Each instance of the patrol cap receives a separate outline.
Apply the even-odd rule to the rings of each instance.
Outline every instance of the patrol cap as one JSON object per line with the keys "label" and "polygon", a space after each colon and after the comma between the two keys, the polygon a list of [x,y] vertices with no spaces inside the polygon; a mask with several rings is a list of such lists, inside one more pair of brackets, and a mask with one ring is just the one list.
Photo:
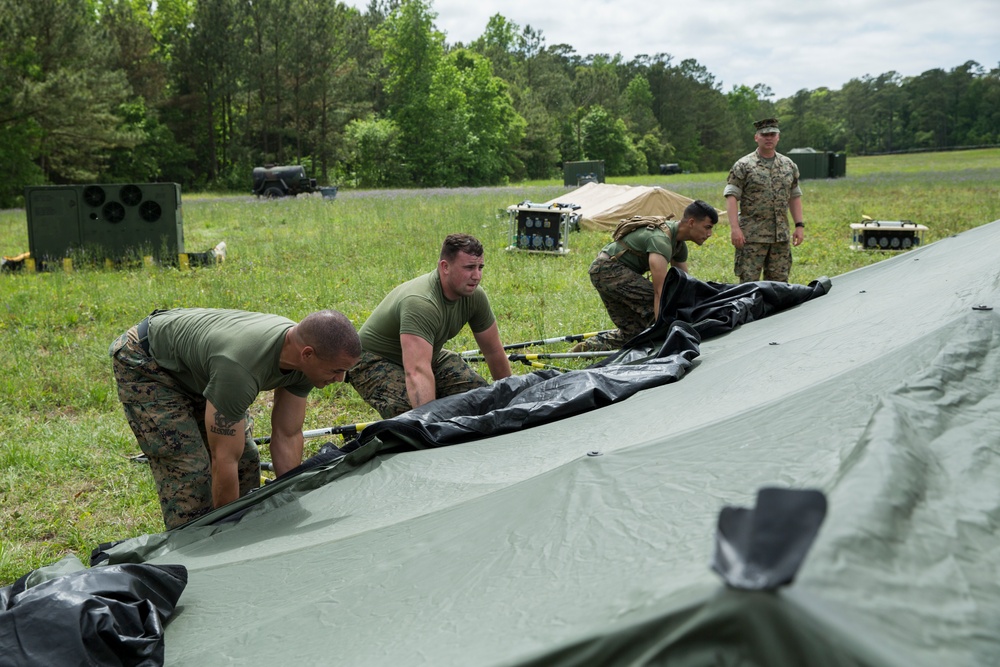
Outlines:
{"label": "patrol cap", "polygon": [[779,120],[776,118],[767,118],[754,122],[754,126],[757,133],[765,134],[770,133],[780,133],[779,124]]}

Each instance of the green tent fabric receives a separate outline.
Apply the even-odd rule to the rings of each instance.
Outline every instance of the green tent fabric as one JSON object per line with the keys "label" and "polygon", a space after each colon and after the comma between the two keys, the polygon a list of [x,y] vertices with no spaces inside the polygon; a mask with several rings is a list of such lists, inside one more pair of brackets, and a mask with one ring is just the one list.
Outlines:
{"label": "green tent fabric", "polygon": [[[190,579],[175,616],[166,629],[166,664],[427,665],[765,665],[980,666],[1000,662],[1000,309],[1000,220],[833,279],[830,294],[704,342],[694,366],[681,381],[641,391],[624,401],[553,423],[458,445],[371,458],[341,473],[320,469],[247,502],[248,511],[238,523],[202,526],[129,540],[106,550],[112,562],[135,561],[185,565]],[[710,569],[717,517],[726,506],[750,506],[761,487],[817,488],[826,494],[829,514],[793,585],[769,593],[727,589]]]}

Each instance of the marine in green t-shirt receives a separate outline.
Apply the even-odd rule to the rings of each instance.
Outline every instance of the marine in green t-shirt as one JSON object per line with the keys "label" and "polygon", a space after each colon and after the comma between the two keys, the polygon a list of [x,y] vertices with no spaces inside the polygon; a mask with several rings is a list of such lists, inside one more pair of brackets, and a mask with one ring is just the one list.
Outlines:
{"label": "marine in green t-shirt", "polygon": [[436,270],[395,287],[379,304],[359,331],[363,349],[361,360],[350,372],[347,379],[363,398],[385,418],[390,418],[440,397],[464,392],[488,384],[455,353],[443,348],[468,323],[495,381],[511,375],[510,365],[500,339],[498,326],[487,296],[480,283],[484,266],[482,243],[467,234],[452,234],[445,238]]}
{"label": "marine in green t-shirt", "polygon": [[[685,208],[682,219],[678,221],[665,221],[664,226],[642,227],[631,232],[619,241],[612,241],[601,250],[589,269],[590,278],[617,329],[586,339],[572,348],[573,352],[611,350],[620,348],[625,342],[652,325],[659,310],[661,293],[668,270],[672,267],[688,272],[686,240],[701,246],[711,235],[718,220],[717,210],[700,200],[696,200]],[[652,279],[643,277],[648,272]]]}
{"label": "marine in green t-shirt", "polygon": [[301,464],[306,397],[312,388],[343,380],[347,370],[356,363],[361,353],[360,339],[352,323],[341,313],[329,310],[313,313],[297,323],[281,316],[235,310],[184,308],[155,312],[120,336],[111,346],[112,365],[125,414],[142,450],[149,459],[167,528],[177,527],[260,486],[260,466],[248,409],[260,392],[273,390],[270,448],[275,473],[280,475]]}
{"label": "marine in green t-shirt", "polygon": [[198,308],[179,308],[158,313],[151,317],[148,337],[150,352],[159,365],[171,373],[172,377],[195,397],[202,396],[213,404],[224,417],[234,422],[239,421],[260,392],[282,387],[297,397],[306,397],[314,386],[301,371],[284,371],[278,366],[286,332],[296,324],[291,320],[280,316],[246,311]]}

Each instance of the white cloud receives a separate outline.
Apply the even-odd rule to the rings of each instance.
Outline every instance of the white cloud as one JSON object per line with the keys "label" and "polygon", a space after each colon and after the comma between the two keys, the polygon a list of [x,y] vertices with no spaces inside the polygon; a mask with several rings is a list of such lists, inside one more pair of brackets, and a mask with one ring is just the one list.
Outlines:
{"label": "white cloud", "polygon": [[[800,89],[839,88],[851,79],[893,71],[910,77],[935,68],[949,70],[974,59],[988,70],[1000,66],[1000,10],[994,0],[742,0],[710,0],[654,3],[638,0],[434,0],[431,8],[439,15],[436,24],[450,43],[472,41],[482,34],[490,17],[498,13],[522,27],[529,25],[542,32],[547,45],[568,43],[581,55],[621,53],[626,60],[640,54],[670,53],[676,63],[692,57],[708,70],[726,92],[735,85],[765,83],[780,97],[788,97]],[[347,3],[364,11],[368,0],[351,0]]]}

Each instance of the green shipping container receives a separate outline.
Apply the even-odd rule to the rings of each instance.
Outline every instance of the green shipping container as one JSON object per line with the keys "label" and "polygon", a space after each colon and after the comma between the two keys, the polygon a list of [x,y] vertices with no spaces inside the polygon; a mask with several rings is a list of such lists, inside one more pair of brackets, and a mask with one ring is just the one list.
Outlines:
{"label": "green shipping container", "polygon": [[846,154],[842,153],[829,153],[829,178],[838,178],[846,176]]}
{"label": "green shipping container", "polygon": [[577,161],[564,163],[564,185],[569,186],[575,186],[584,184],[588,182],[592,182],[605,183],[605,168],[603,159],[594,161]]}
{"label": "green shipping container", "polygon": [[828,173],[828,164],[827,153],[823,152],[818,152],[811,149],[792,149],[787,155],[798,166],[800,174],[800,179],[804,180],[809,179],[826,178]]}
{"label": "green shipping container", "polygon": [[846,155],[842,153],[836,153],[825,151],[816,151],[810,148],[797,148],[789,151],[787,156],[795,162],[800,172],[800,179],[835,178],[846,176]]}

